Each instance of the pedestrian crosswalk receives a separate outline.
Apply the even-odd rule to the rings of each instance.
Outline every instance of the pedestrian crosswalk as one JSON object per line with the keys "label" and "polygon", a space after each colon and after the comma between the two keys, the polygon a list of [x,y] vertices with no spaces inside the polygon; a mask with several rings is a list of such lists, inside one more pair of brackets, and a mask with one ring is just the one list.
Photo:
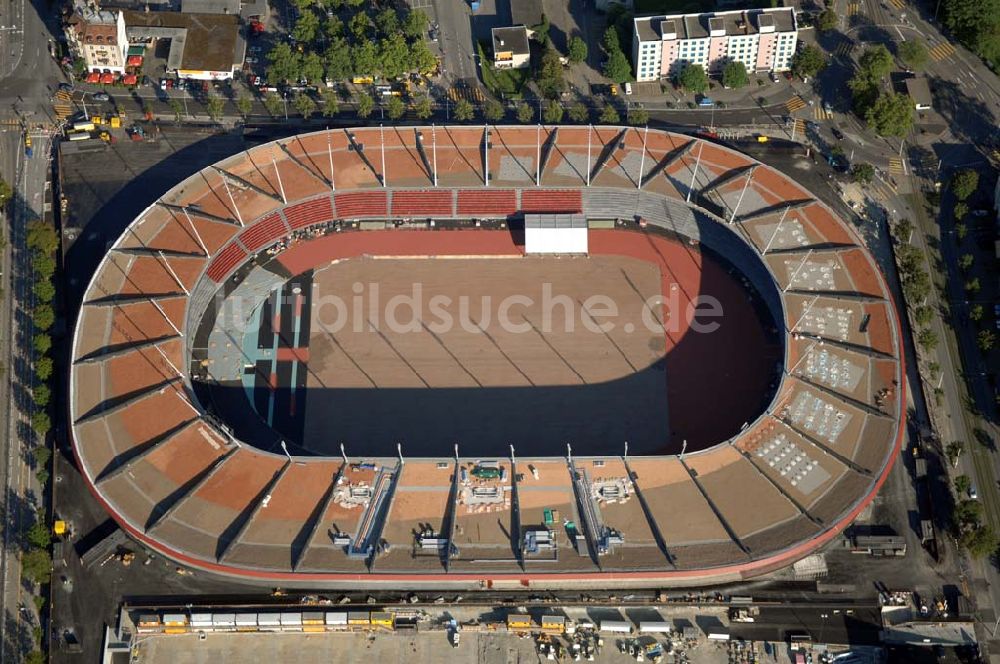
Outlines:
{"label": "pedestrian crosswalk", "polygon": [[451,101],[456,102],[463,99],[473,103],[482,103],[484,100],[484,95],[481,89],[477,86],[473,86],[465,85],[460,83],[455,85],[450,88],[448,94]]}
{"label": "pedestrian crosswalk", "polygon": [[889,159],[889,172],[892,174],[905,174],[905,167],[902,159],[897,157],[893,157]]}
{"label": "pedestrian crosswalk", "polygon": [[825,110],[819,106],[814,106],[813,113],[814,119],[819,120],[827,120],[832,118],[833,113]]}
{"label": "pedestrian crosswalk", "polygon": [[905,8],[905,0],[888,0],[890,5],[891,5],[898,10],[901,10]]}
{"label": "pedestrian crosswalk", "polygon": [[798,95],[793,96],[785,105],[787,112],[792,113],[805,107],[808,104]]}
{"label": "pedestrian crosswalk", "polygon": [[849,39],[843,39],[833,48],[833,52],[837,55],[843,57],[850,57],[855,45],[854,42]]}
{"label": "pedestrian crosswalk", "polygon": [[794,127],[793,136],[800,138],[804,138],[807,126],[806,120],[802,119],[796,119],[794,122]]}
{"label": "pedestrian crosswalk", "polygon": [[65,120],[72,115],[72,109],[71,96],[68,91],[60,90],[56,92],[53,102],[53,108],[56,116],[60,121]]}
{"label": "pedestrian crosswalk", "polygon": [[4,118],[0,120],[0,126],[5,127],[10,127],[12,128],[17,127],[19,128],[21,124],[21,120],[14,118]]}
{"label": "pedestrian crosswalk", "polygon": [[933,60],[938,61],[945,59],[955,53],[956,49],[950,42],[943,42],[930,49],[929,53]]}
{"label": "pedestrian crosswalk", "polygon": [[861,8],[861,4],[858,2],[853,2],[848,4],[847,11],[847,16],[853,16],[860,13]]}

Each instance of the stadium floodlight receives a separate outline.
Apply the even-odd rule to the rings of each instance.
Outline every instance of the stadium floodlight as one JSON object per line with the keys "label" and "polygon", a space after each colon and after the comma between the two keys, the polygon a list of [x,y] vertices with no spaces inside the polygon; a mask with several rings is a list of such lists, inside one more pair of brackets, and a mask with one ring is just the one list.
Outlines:
{"label": "stadium floodlight", "polygon": [[628,441],[624,441],[624,454],[623,459],[627,461],[628,453],[628,445],[629,447]]}
{"label": "stadium floodlight", "polygon": [[285,440],[281,440],[280,445],[282,450],[286,456],[289,462],[293,461],[292,457],[289,452],[286,444]]}
{"label": "stadium floodlight", "polygon": [[275,158],[272,154],[272,165],[275,171],[276,177],[278,182],[280,194],[282,198],[282,203],[287,204],[287,199],[281,178],[279,169],[277,167]]}
{"label": "stadium floodlight", "polygon": [[346,454],[343,442],[341,442],[340,445],[341,456],[342,456],[343,462],[346,466],[348,463],[348,458]]}
{"label": "stadium floodlight", "polygon": [[328,157],[330,173],[330,181],[331,191],[335,191],[334,168],[332,156],[332,134],[327,131]]}

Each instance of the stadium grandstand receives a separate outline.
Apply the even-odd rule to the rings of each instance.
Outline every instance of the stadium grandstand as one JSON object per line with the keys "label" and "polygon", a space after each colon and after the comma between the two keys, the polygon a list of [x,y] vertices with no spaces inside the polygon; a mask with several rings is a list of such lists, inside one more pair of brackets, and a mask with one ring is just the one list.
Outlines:
{"label": "stadium grandstand", "polygon": [[[73,338],[70,411],[75,458],[94,495],[135,541],[179,563],[215,574],[292,587],[353,585],[483,587],[501,583],[564,586],[576,583],[689,585],[745,579],[787,566],[831,542],[874,499],[897,457],[904,429],[904,372],[898,316],[881,272],[853,228],[790,177],[735,150],[691,136],[641,128],[460,126],[362,128],[320,131],[260,145],[197,172],[164,194],[133,221],[104,257],[85,294]],[[534,328],[537,310],[525,306],[520,342],[484,322],[477,333],[422,331],[394,336],[371,324],[335,333],[324,330],[316,308],[322,294],[351,297],[353,284],[379,283],[387,296],[402,294],[414,280],[438,294],[513,296],[552,281],[578,302],[599,291],[619,302],[630,326],[640,321],[640,304],[653,295],[692,303],[700,293],[716,297],[725,313],[717,334],[694,334],[687,319],[636,334],[546,335]]]}

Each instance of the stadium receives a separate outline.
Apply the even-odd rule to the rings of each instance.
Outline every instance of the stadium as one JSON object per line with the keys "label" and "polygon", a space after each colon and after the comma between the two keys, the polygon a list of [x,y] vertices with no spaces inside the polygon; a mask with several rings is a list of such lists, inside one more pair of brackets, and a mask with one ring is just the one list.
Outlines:
{"label": "stadium", "polygon": [[103,258],[86,291],[74,333],[70,410],[74,454],[93,494],[133,539],[180,564],[227,577],[286,586],[458,587],[605,585],[688,585],[737,581],[780,569],[828,544],[875,498],[899,450],[904,429],[905,386],[899,322],[883,275],[853,229],[787,175],[729,148],[697,137],[638,128],[455,126],[330,129],[259,145],[190,175],[139,215]]}

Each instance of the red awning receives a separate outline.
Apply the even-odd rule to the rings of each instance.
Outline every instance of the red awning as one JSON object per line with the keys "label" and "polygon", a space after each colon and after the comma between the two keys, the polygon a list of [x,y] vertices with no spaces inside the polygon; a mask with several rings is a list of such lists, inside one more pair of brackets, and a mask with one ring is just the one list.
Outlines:
{"label": "red awning", "polygon": [[132,56],[128,56],[127,61],[127,66],[141,66],[143,62],[143,56],[134,55]]}
{"label": "red awning", "polygon": [[123,79],[123,83],[126,85],[137,85],[137,76],[134,74],[126,74]]}
{"label": "red awning", "polygon": [[92,72],[87,75],[86,80],[87,83],[99,83],[100,79],[100,74],[96,72]]}
{"label": "red awning", "polygon": [[103,84],[110,84],[114,83],[115,78],[114,74],[110,73],[104,73],[101,77],[100,82]]}

